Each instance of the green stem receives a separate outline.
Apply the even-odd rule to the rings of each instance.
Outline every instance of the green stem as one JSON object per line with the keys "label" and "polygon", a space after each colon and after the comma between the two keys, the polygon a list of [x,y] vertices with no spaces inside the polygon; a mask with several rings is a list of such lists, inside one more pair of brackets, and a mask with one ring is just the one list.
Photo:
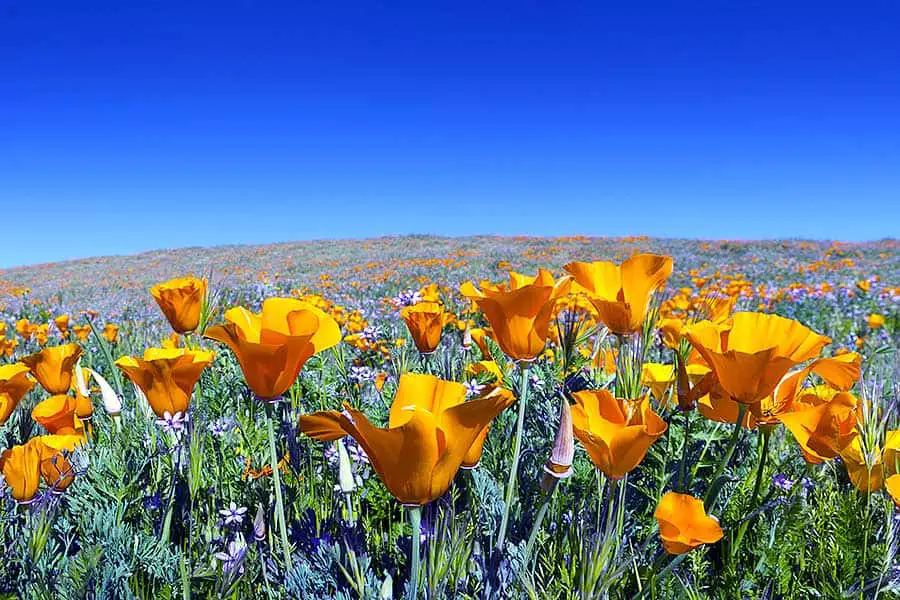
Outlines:
{"label": "green stem", "polygon": [[[754,486],[748,508],[748,512],[752,512],[756,507],[756,503],[760,493],[762,480],[767,461],[769,441],[771,434],[770,429],[764,429],[760,431],[761,436],[760,443],[761,448]],[[743,538],[750,524],[752,519],[746,519],[740,526],[737,537],[731,551],[732,557],[735,556],[741,544]]]}
{"label": "green stem", "polygon": [[[735,450],[740,434],[744,417],[748,409],[748,405],[740,402],[738,413],[726,453],[721,460],[713,477],[711,480],[710,487],[704,497],[704,505],[707,511],[711,508],[715,501],[721,486],[716,484],[717,480],[721,477],[726,467],[730,462]],[[716,493],[710,497],[710,492],[715,489]]]}
{"label": "green stem", "polygon": [[415,600],[417,597],[420,561],[421,516],[422,506],[409,506],[408,509],[412,531],[411,544],[411,565],[408,592],[408,596],[409,600]]}
{"label": "green stem", "polygon": [[266,414],[267,430],[269,441],[270,460],[272,472],[273,482],[275,490],[277,515],[280,526],[280,533],[282,549],[285,565],[288,571],[292,570],[292,559],[287,534],[287,526],[285,516],[281,487],[281,481],[278,464],[278,457],[276,448],[274,427],[273,422],[273,403],[266,403]]}
{"label": "green stem", "polygon": [[509,474],[505,497],[505,504],[499,533],[496,548],[501,551],[506,537],[510,512],[516,485],[518,464],[520,457],[523,433],[528,384],[528,363],[520,363],[521,379],[519,404],[513,459]]}
{"label": "green stem", "polygon": [[689,445],[691,426],[691,415],[693,411],[687,410],[683,412],[685,416],[684,433],[684,437],[678,483],[676,490],[677,491],[682,493],[687,486],[686,479],[686,468]]}
{"label": "green stem", "polygon": [[552,498],[552,492],[551,494],[547,494],[537,515],[528,539],[524,556],[523,565],[527,568],[537,536],[550,505]]}

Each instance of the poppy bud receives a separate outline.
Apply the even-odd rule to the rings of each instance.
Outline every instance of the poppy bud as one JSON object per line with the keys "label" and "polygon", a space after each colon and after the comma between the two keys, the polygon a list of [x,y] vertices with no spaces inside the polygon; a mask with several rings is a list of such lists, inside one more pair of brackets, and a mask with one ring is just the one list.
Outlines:
{"label": "poppy bud", "polygon": [[340,491],[345,494],[351,493],[356,490],[356,485],[350,461],[349,455],[341,439],[336,440],[339,463],[339,483]]}
{"label": "poppy bud", "polygon": [[571,410],[567,399],[563,398],[561,406],[559,426],[554,441],[550,457],[544,467],[544,473],[541,483],[542,489],[546,492],[552,492],[559,480],[571,476],[574,453],[574,437]]}

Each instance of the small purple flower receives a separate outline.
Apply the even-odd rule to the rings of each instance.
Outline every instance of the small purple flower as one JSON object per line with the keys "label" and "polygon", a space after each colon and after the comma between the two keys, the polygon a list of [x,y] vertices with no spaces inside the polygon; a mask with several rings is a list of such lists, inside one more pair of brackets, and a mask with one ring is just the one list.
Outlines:
{"label": "small purple flower", "polygon": [[237,524],[238,525],[242,523],[244,515],[248,512],[246,507],[238,507],[235,502],[230,502],[228,507],[219,511],[220,515],[224,518],[224,524],[226,525]]}
{"label": "small purple flower", "polygon": [[336,449],[334,445],[330,445],[325,448],[324,452],[324,456],[330,465],[333,466],[337,465],[338,461],[338,454]]}
{"label": "small purple flower", "polygon": [[793,480],[788,478],[786,475],[780,473],[773,476],[773,485],[777,488],[784,492],[789,492],[794,486],[796,482]]}
{"label": "small purple flower", "polygon": [[360,338],[368,342],[373,343],[377,342],[378,338],[378,333],[377,329],[373,326],[367,326],[360,334]]}
{"label": "small purple flower", "polygon": [[161,427],[165,433],[172,432],[179,435],[182,432],[188,421],[188,417],[180,411],[176,412],[173,416],[170,412],[165,411],[163,416],[164,417],[156,420],[157,425]]}
{"label": "small purple flower", "polygon": [[223,563],[223,571],[230,572],[237,568],[239,573],[243,571],[242,563],[246,550],[246,546],[242,543],[232,540],[226,547],[224,551],[220,551],[213,556]]}
{"label": "small purple flower", "polygon": [[469,397],[476,396],[482,391],[485,386],[479,384],[474,378],[471,381],[463,383],[466,390],[466,395]]}
{"label": "small purple flower", "polygon": [[221,437],[233,430],[235,424],[233,419],[229,417],[221,417],[210,423],[210,433],[215,437]]}
{"label": "small purple flower", "polygon": [[374,381],[376,375],[376,371],[370,367],[364,366],[354,366],[350,368],[349,377],[350,379],[357,383],[362,383]]}
{"label": "small purple flower", "polygon": [[355,462],[369,463],[368,457],[365,451],[357,444],[353,443],[354,444],[349,444],[347,449],[351,459]]}

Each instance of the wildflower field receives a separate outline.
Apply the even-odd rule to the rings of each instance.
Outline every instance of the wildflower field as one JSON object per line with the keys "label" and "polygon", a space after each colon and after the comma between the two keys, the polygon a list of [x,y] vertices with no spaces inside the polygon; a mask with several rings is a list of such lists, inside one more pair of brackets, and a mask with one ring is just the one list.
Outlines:
{"label": "wildflower field", "polygon": [[900,598],[900,242],[703,241],[632,238],[407,237],[176,250],[0,270],[0,446],[2,450],[0,595],[12,598]]}

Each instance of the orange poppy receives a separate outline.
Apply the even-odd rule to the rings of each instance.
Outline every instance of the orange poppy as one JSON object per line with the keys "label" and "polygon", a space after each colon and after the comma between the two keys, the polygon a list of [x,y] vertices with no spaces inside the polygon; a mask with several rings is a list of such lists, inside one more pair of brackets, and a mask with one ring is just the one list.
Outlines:
{"label": "orange poppy", "polygon": [[145,351],[142,359],[134,357],[122,357],[115,363],[144,394],[154,413],[159,417],[163,417],[167,411],[172,416],[177,412],[186,413],[193,390],[202,372],[214,360],[214,352],[198,350],[150,348]]}
{"label": "orange poppy", "polygon": [[74,366],[82,353],[82,348],[76,344],[72,343],[63,345],[46,348],[36,353],[22,358],[21,362],[28,366],[36,379],[47,392],[54,395],[65,394],[69,391],[72,380]]}
{"label": "orange poppy", "polygon": [[673,492],[667,492],[661,499],[653,515],[658,521],[661,541],[666,552],[673,555],[683,554],[705,544],[712,544],[718,542],[723,536],[723,530],[716,519],[707,515],[702,501],[689,495]]}
{"label": "orange poppy", "polygon": [[180,277],[153,286],[150,291],[174,331],[181,334],[196,330],[199,325],[203,304],[206,300],[207,290],[207,280],[193,277]]}

